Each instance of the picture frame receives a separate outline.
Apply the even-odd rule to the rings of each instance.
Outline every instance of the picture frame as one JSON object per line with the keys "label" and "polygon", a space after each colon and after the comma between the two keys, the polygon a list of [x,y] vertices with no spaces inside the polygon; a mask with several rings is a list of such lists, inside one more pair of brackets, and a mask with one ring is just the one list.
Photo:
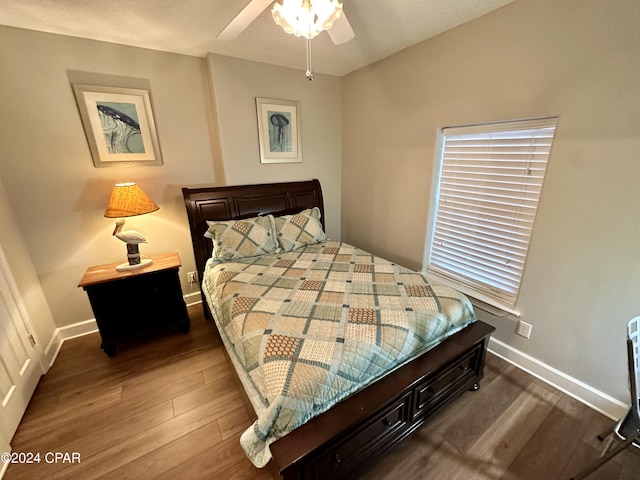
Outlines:
{"label": "picture frame", "polygon": [[297,163],[302,162],[302,150],[300,118],[300,103],[296,101],[282,100],[263,98],[256,98],[260,155],[261,163]]}
{"label": "picture frame", "polygon": [[73,88],[85,132],[95,167],[150,166],[163,164],[148,90],[80,84],[74,84]]}

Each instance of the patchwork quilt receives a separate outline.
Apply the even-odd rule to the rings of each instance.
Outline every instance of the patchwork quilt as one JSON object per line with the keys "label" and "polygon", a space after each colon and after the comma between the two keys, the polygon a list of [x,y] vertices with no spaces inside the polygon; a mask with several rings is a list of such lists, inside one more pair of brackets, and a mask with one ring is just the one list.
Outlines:
{"label": "patchwork quilt", "polygon": [[346,397],[422,353],[475,320],[472,306],[466,297],[452,288],[430,284],[424,276],[344,243],[326,241],[288,252],[236,259],[226,262],[210,260],[205,271],[203,289],[226,347],[257,414],[257,419],[241,436],[241,445],[256,467],[263,467],[270,459],[269,444],[298,427]]}

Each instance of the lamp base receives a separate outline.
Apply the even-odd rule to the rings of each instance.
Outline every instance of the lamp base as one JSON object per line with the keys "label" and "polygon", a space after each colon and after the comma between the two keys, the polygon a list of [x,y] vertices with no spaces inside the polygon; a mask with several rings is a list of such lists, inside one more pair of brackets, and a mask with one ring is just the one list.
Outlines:
{"label": "lamp base", "polygon": [[148,258],[144,259],[140,259],[140,263],[135,264],[125,263],[118,265],[116,268],[117,271],[124,271],[133,270],[141,268],[148,266],[152,264],[152,259]]}

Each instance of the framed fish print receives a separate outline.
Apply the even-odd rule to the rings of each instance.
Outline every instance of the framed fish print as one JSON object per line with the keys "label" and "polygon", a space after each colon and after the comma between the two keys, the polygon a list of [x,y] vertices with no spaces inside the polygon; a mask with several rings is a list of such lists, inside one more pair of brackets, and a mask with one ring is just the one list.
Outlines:
{"label": "framed fish print", "polygon": [[260,155],[261,163],[289,163],[302,162],[300,116],[300,102],[262,98],[256,98]]}
{"label": "framed fish print", "polygon": [[162,165],[162,159],[148,90],[78,84],[74,84],[73,87],[80,114],[95,167],[133,166],[148,165]]}

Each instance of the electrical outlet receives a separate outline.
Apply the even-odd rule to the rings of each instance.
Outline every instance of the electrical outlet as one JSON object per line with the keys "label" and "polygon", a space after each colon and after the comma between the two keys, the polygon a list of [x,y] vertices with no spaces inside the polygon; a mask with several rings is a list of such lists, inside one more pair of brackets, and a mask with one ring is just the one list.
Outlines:
{"label": "electrical outlet", "polygon": [[531,334],[532,329],[532,325],[522,321],[519,321],[518,326],[516,333],[521,336],[526,338],[529,339]]}
{"label": "electrical outlet", "polygon": [[193,285],[193,284],[197,283],[197,277],[196,272],[188,272],[187,276],[189,285]]}

